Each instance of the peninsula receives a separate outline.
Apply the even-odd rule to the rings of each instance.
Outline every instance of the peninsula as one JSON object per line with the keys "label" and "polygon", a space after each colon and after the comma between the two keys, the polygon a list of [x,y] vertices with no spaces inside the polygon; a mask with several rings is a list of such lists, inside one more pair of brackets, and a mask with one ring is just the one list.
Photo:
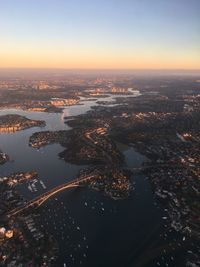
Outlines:
{"label": "peninsula", "polygon": [[10,114],[6,115],[0,116],[0,133],[4,133],[14,132],[26,129],[33,127],[41,127],[45,126],[45,122],[44,121],[36,120],[32,120],[20,115],[16,114]]}

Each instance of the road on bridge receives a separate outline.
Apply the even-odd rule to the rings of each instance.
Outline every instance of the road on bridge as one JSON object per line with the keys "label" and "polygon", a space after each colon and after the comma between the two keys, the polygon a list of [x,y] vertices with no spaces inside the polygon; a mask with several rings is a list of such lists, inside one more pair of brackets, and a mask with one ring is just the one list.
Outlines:
{"label": "road on bridge", "polygon": [[35,207],[35,206],[38,207],[40,206],[51,197],[56,194],[69,188],[80,186],[80,183],[93,179],[96,176],[92,175],[91,176],[87,176],[82,178],[73,180],[64,184],[58,186],[48,191],[41,195],[26,203],[21,207],[18,207],[10,211],[7,215],[9,217],[16,215],[28,209],[28,208]]}

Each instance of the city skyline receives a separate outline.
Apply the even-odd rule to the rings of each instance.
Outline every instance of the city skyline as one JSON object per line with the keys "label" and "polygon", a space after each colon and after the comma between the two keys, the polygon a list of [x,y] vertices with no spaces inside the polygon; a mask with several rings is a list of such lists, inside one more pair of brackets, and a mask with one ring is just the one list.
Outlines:
{"label": "city skyline", "polygon": [[187,0],[163,1],[154,0],[150,2],[146,0],[122,1],[117,0],[105,1],[82,1],[78,0],[72,1],[61,1],[48,0],[29,2],[22,0],[15,2],[0,1],[0,20],[1,32],[0,41],[1,45],[0,54],[0,68],[36,68],[105,69],[200,69],[200,38],[199,34],[200,26],[199,10],[200,4],[199,0],[185,1]]}

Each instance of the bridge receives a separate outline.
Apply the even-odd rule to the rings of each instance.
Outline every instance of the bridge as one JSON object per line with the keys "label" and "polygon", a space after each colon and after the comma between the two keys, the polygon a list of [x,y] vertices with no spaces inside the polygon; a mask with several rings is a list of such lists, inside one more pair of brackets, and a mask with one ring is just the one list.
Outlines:
{"label": "bridge", "polygon": [[[15,216],[15,215],[19,214],[24,211],[25,211],[30,208],[35,208],[40,206],[45,202],[51,197],[56,194],[67,189],[80,186],[81,183],[92,179],[96,177],[93,175],[89,176],[87,176],[82,178],[76,179],[72,181],[65,183],[54,188],[35,198],[30,201],[27,202],[22,206],[16,208],[7,213],[7,217]],[[97,129],[94,130],[89,132],[85,134],[86,139],[90,144],[90,145],[94,146],[96,145],[94,140],[92,139],[91,134],[95,132],[96,130]]]}
{"label": "bridge", "polygon": [[9,217],[14,216],[21,213],[21,212],[25,211],[30,208],[35,208],[40,206],[50,198],[58,193],[67,189],[80,186],[82,182],[86,182],[96,177],[93,175],[89,176],[87,176],[82,178],[76,179],[66,183],[60,185],[54,188],[35,198],[30,201],[26,202],[23,206],[19,207],[16,208],[10,211],[7,215]]}

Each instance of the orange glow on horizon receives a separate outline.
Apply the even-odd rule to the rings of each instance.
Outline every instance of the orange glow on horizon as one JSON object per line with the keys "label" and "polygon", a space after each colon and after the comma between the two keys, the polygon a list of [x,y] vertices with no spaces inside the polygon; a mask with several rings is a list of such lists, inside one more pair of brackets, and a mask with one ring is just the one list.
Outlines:
{"label": "orange glow on horizon", "polygon": [[49,57],[40,56],[36,57],[32,57],[24,55],[11,55],[10,53],[9,57],[4,55],[0,55],[1,60],[0,63],[0,68],[64,68],[93,69],[200,69],[200,63],[196,60],[192,58],[176,58],[162,57],[164,58],[156,57],[144,57],[139,55],[128,58],[121,58],[120,56],[112,57],[103,56],[99,57],[80,56],[82,57],[69,57],[57,58],[49,56]]}
{"label": "orange glow on horizon", "polygon": [[133,51],[129,50],[121,52],[117,49],[96,49],[93,47],[89,48],[83,47],[69,47],[65,49],[62,47],[54,47],[56,48],[46,46],[36,47],[29,46],[19,47],[14,47],[14,45],[10,45],[0,51],[0,68],[62,68],[93,69],[196,69],[200,69],[200,55],[186,51],[189,53],[184,53],[185,51],[176,52],[172,50],[166,51],[159,49],[151,48],[147,51],[144,49],[138,48]]}

